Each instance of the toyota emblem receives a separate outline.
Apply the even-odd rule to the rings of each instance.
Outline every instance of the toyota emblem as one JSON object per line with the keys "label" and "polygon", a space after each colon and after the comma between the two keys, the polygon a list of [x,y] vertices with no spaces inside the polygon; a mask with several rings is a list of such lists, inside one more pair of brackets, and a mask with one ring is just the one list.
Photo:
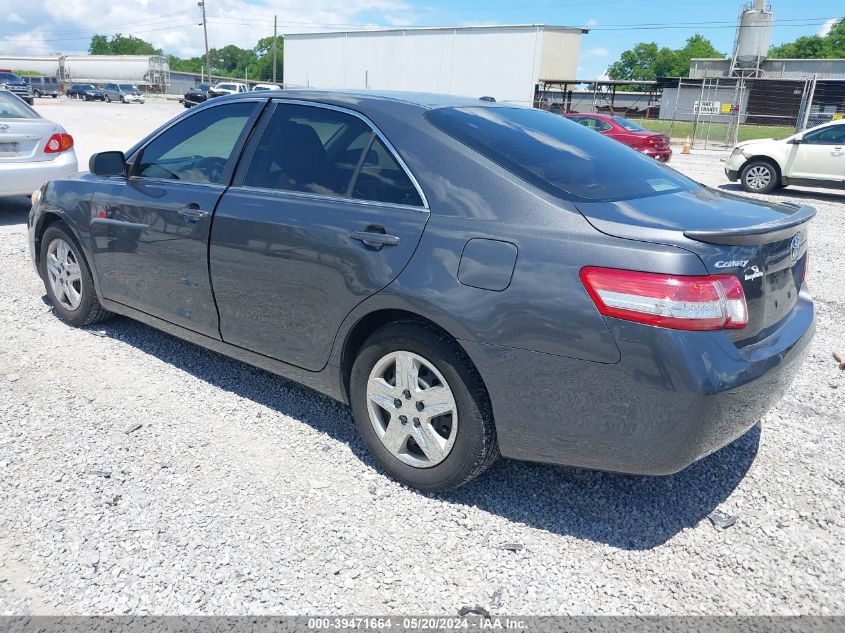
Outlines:
{"label": "toyota emblem", "polygon": [[800,248],[800,239],[799,235],[795,235],[791,241],[790,248],[790,252],[791,258],[793,262],[797,260],[799,256]]}
{"label": "toyota emblem", "polygon": [[4,124],[0,123],[0,132],[4,133],[8,131],[9,127],[7,124]]}

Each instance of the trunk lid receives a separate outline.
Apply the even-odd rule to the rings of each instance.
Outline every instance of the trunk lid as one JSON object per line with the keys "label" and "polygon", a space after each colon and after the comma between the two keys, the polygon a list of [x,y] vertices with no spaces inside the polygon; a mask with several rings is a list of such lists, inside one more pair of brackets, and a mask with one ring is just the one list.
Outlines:
{"label": "trunk lid", "polygon": [[578,203],[579,210],[597,230],[612,236],[680,247],[697,254],[710,274],[735,274],[742,283],[749,309],[749,323],[745,329],[729,332],[736,344],[747,345],[767,336],[790,312],[796,305],[807,262],[807,224],[816,212],[810,207],[781,202],[768,203],[723,193],[702,187],[695,190],[622,201]]}
{"label": "trunk lid", "polygon": [[43,119],[0,119],[0,163],[11,162],[29,162],[53,160],[58,154],[47,154],[43,150],[52,135],[63,131],[58,125]]}

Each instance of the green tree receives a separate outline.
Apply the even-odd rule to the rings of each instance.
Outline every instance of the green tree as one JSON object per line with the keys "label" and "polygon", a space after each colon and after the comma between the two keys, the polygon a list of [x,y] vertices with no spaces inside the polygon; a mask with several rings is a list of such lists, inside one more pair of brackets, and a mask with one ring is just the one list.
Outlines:
{"label": "green tree", "polygon": [[616,80],[636,80],[651,81],[659,77],[676,76],[688,76],[690,62],[692,58],[722,58],[726,56],[714,48],[709,40],[699,34],[695,34],[688,39],[683,47],[679,49],[671,49],[667,47],[660,47],[654,42],[636,44],[634,48],[623,52],[618,60],[608,67],[607,73],[610,78]]}
{"label": "green tree", "polygon": [[[253,50],[256,57],[255,61],[250,65],[249,70],[250,77],[253,77],[258,80],[268,82],[273,80],[273,36],[261,38]],[[284,44],[282,36],[277,36],[276,43],[277,62],[276,81],[278,82],[282,81],[283,70],[283,52]]]}
{"label": "green tree", "polygon": [[89,53],[93,55],[162,55],[161,49],[156,49],[153,45],[146,41],[131,35],[115,34],[110,40],[104,35],[95,34],[92,38],[89,48]]}
{"label": "green tree", "polygon": [[800,37],[793,41],[770,48],[768,56],[772,58],[795,58],[799,59],[818,58],[845,58],[845,18],[837,21],[826,35],[822,36],[817,35]]}

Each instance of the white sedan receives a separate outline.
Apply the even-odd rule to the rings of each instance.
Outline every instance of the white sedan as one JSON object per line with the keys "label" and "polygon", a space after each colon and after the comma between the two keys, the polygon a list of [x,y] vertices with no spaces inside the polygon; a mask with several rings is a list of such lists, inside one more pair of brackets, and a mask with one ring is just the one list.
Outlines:
{"label": "white sedan", "polygon": [[45,119],[18,97],[6,90],[0,90],[0,196],[30,195],[48,181],[66,177],[78,171],[78,162],[73,146],[73,139],[60,125]]}
{"label": "white sedan", "polygon": [[742,142],[737,145],[726,162],[725,171],[729,180],[733,182],[738,180],[746,191],[754,193],[767,193],[778,187],[793,185],[845,189],[845,120],[837,120],[793,135],[782,140],[766,139]]}

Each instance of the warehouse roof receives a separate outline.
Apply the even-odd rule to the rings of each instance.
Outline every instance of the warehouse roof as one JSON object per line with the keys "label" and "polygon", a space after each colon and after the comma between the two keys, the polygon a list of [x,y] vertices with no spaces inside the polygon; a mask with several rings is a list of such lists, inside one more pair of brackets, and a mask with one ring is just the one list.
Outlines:
{"label": "warehouse roof", "polygon": [[320,35],[349,35],[393,33],[431,31],[461,31],[484,30],[535,30],[539,29],[562,32],[585,34],[590,33],[588,28],[540,24],[503,24],[501,25],[479,25],[445,26],[404,27],[388,28],[368,28],[300,33],[285,33],[284,38],[305,38]]}

